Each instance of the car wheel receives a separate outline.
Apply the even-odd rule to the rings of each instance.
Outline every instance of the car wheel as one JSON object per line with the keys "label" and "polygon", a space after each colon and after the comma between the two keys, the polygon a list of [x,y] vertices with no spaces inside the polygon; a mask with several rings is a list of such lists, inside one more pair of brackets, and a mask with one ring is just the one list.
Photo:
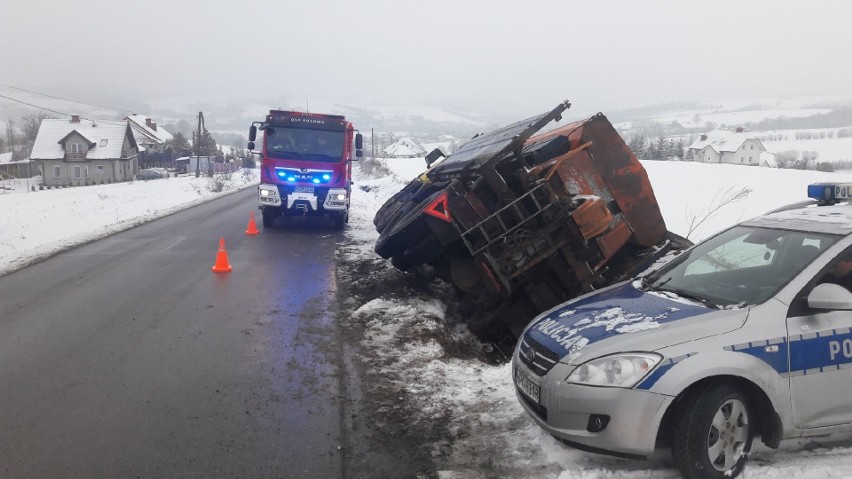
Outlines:
{"label": "car wheel", "polygon": [[752,411],[745,396],[732,386],[725,384],[717,384],[704,387],[685,399],[679,410],[679,414],[674,426],[674,438],[672,446],[672,455],[677,466],[684,478],[693,479],[716,479],[737,477],[744,469],[754,436]]}

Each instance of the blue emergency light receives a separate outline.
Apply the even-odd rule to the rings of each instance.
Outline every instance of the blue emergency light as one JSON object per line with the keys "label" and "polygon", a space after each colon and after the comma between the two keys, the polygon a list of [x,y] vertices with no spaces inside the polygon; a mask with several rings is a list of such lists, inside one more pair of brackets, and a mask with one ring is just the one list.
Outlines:
{"label": "blue emergency light", "polygon": [[319,184],[329,183],[332,177],[332,171],[301,170],[276,167],[276,175],[282,180],[289,182],[297,182]]}
{"label": "blue emergency light", "polygon": [[852,183],[816,183],[808,185],[808,197],[819,201],[825,204],[832,204],[842,200],[847,200],[852,199]]}

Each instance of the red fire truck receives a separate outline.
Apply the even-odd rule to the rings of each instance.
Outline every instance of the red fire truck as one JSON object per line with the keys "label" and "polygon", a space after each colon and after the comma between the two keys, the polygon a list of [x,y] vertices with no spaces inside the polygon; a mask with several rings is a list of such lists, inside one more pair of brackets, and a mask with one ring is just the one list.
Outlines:
{"label": "red fire truck", "polygon": [[[292,111],[270,110],[264,122],[253,122],[250,128],[248,149],[261,155],[261,183],[258,188],[258,197],[264,228],[272,227],[280,216],[330,216],[334,221],[335,229],[341,230],[348,221],[351,187],[351,162],[362,156],[362,137],[343,116]],[[264,131],[263,141],[259,152],[255,151],[255,142],[258,130]]]}

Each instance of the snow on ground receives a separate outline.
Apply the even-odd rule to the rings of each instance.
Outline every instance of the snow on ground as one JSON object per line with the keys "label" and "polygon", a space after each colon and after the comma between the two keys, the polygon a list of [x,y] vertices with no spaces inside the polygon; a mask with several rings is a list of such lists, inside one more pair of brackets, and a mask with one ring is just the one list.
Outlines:
{"label": "snow on ground", "polygon": [[[387,198],[423,170],[424,159],[386,160],[394,174],[377,178],[357,177],[349,226],[339,248],[338,259],[364,267],[361,280],[392,278],[397,284],[368,285],[373,297],[354,297],[347,299],[352,321],[358,321],[368,328],[361,345],[373,352],[376,366],[412,404],[404,411],[423,428],[434,422],[449,423],[442,440],[424,444],[438,465],[441,478],[498,477],[619,478],[674,478],[679,476],[666,452],[645,462],[586,453],[562,445],[541,430],[526,415],[516,400],[508,363],[481,360],[494,352],[471,336],[459,322],[453,307],[452,287],[430,278],[425,286],[410,289],[406,284],[419,285],[424,279],[395,270],[372,251],[377,235],[371,222],[375,212]],[[210,192],[205,178],[180,177],[154,181],[0,194],[0,275],[57,251],[119,231],[224,194]],[[805,185],[818,181],[852,181],[852,175],[680,162],[645,162],[646,167],[669,229],[696,241],[744,219],[805,198]],[[852,477],[852,433],[818,438],[784,441],[777,451],[756,443],[743,478],[771,478]],[[729,192],[744,188],[752,190],[745,199],[715,209]],[[255,175],[235,175],[232,188],[248,187],[257,182]],[[690,225],[710,214],[692,233]]]}
{"label": "snow on ground", "polygon": [[[211,178],[188,176],[181,176],[148,181],[139,181],[32,191],[34,180],[17,180],[13,190],[4,190],[0,195],[0,270],[1,275],[73,246],[93,240],[181,210],[233,191],[258,184],[258,170],[243,170],[224,177]],[[215,181],[224,181],[223,191],[215,193]]]}

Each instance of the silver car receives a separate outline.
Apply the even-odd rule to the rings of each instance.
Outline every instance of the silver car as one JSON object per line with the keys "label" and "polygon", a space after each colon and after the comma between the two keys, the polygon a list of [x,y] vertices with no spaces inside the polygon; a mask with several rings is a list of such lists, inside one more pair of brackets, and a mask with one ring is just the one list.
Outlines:
{"label": "silver car", "polygon": [[734,226],[697,245],[643,277],[578,297],[536,317],[524,330],[513,355],[513,375],[520,404],[539,425],[561,441],[579,449],[635,458],[647,458],[657,447],[670,446],[675,463],[685,477],[708,478],[736,477],[742,471],[755,436],[774,449],[782,439],[831,433],[852,428],[852,291],[852,222],[852,185],[819,184],[808,187],[811,204],[790,206]]}

